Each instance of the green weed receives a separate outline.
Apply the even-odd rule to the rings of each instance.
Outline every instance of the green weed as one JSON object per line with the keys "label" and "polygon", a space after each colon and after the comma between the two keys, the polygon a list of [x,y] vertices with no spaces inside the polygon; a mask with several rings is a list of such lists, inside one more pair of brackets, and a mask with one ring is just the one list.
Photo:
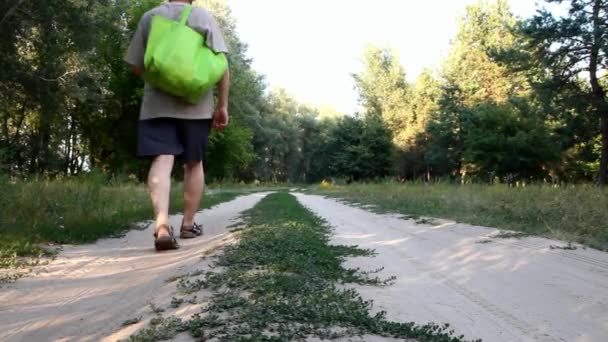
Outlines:
{"label": "green weed", "polygon": [[181,332],[185,331],[187,328],[180,319],[173,317],[168,318],[155,317],[151,321],[148,327],[141,330],[129,338],[129,342],[142,342],[159,341],[171,339]]}
{"label": "green weed", "polygon": [[123,327],[124,327],[135,324],[141,321],[141,317],[136,317],[138,318],[129,319],[124,321],[121,325]]}
{"label": "green weed", "polygon": [[555,250],[555,249],[560,250],[577,250],[577,247],[571,244],[573,243],[569,242],[566,246],[550,245],[550,249]]}
{"label": "green weed", "polygon": [[521,239],[527,237],[531,235],[532,234],[524,232],[504,231],[500,231],[500,232],[491,236],[492,238],[507,239]]}
{"label": "green weed", "polygon": [[337,246],[328,244],[330,231],[328,225],[301,206],[291,194],[277,193],[269,195],[243,216],[248,228],[243,231],[239,243],[225,248],[224,253],[216,257],[215,270],[192,277],[181,277],[177,287],[184,293],[192,293],[205,288],[214,291],[209,303],[202,311],[183,324],[195,338],[203,340],[216,338],[221,341],[280,341],[303,340],[311,336],[327,339],[331,339],[369,334],[409,339],[419,341],[439,341],[451,342],[462,341],[462,337],[453,336],[447,325],[440,326],[433,324],[421,326],[411,323],[391,322],[385,319],[386,312],[371,313],[372,302],[366,301],[353,289],[343,289],[339,284],[355,283],[373,286],[387,286],[395,278],[381,279],[370,275],[380,271],[364,272],[357,269],[346,269],[342,265],[345,258],[353,256],[373,256],[375,252],[353,246]]}
{"label": "green weed", "polygon": [[162,315],[163,312],[165,312],[165,309],[162,308],[157,306],[153,303],[150,303],[149,305],[152,312],[157,315]]}
{"label": "green weed", "polygon": [[177,308],[186,301],[182,298],[180,298],[172,297],[171,302],[171,304],[170,304],[172,308]]}

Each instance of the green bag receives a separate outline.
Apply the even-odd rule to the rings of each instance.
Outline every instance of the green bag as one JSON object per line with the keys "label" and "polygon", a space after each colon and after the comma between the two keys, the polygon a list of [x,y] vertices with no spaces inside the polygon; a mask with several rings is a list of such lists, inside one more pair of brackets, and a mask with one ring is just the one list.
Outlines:
{"label": "green bag", "polygon": [[187,26],[187,22],[193,7],[185,4],[179,23],[161,16],[153,16],[144,59],[145,69],[145,79],[152,85],[168,93],[179,97],[192,104],[198,103],[202,95],[213,87],[223,77],[228,65],[226,57],[223,53],[216,54],[205,45],[205,38],[199,33]]}

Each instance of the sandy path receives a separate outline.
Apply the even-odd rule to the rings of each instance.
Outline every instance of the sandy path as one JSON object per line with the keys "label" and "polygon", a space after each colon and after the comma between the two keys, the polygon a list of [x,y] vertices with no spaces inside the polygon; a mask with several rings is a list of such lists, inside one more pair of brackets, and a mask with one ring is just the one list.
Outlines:
{"label": "sandy path", "polygon": [[572,251],[551,249],[551,245],[566,245],[562,242],[542,238],[510,239],[493,239],[491,243],[478,243],[497,230],[444,221],[435,225],[419,225],[395,215],[380,215],[317,196],[298,194],[297,198],[304,205],[335,227],[333,242],[341,244],[356,244],[362,247],[375,249],[379,255],[374,258],[354,258],[349,260],[347,266],[368,269],[385,268],[381,276],[397,276],[396,284],[383,288],[357,287],[364,298],[375,300],[374,310],[387,310],[389,319],[402,321],[429,322],[446,322],[468,338],[481,338],[486,342],[502,341],[506,342],[531,341],[608,342],[608,254],[589,249]]}
{"label": "sandy path", "polygon": [[[256,204],[266,194],[254,194],[241,197],[197,214],[197,221],[205,224],[205,236],[191,240],[180,240],[181,248],[176,251],[157,253],[153,250],[152,225],[142,231],[131,231],[123,238],[102,240],[93,245],[67,246],[55,260],[40,270],[40,274],[0,288],[0,341],[99,341],[120,329],[120,325],[126,320],[144,316],[155,296],[166,296],[166,279],[189,271],[199,263],[203,251],[218,245],[228,238],[227,227],[233,223],[240,213]],[[181,215],[170,218],[174,227],[179,227]]]}

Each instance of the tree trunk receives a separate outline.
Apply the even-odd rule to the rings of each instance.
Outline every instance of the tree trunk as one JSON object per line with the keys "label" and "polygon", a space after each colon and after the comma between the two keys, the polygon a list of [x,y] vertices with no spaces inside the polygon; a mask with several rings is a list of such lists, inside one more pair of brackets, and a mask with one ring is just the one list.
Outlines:
{"label": "tree trunk", "polygon": [[404,163],[403,151],[400,149],[398,149],[397,154],[397,169],[398,167],[397,175],[398,173],[397,178],[400,182],[401,181],[404,179],[405,168]]}
{"label": "tree trunk", "polygon": [[75,133],[73,131],[73,120],[71,114],[69,114],[66,119],[67,131],[67,136],[65,139],[65,145],[64,168],[64,172],[66,175],[70,175],[71,168],[72,162],[74,138],[73,137]]}
{"label": "tree trunk", "polygon": [[37,158],[38,162],[37,167],[37,173],[42,175],[49,171],[50,153],[51,128],[50,117],[51,114],[45,106],[42,106],[40,113],[40,120],[38,142],[38,147],[37,149],[38,153]]}
{"label": "tree trunk", "polygon": [[603,186],[608,184],[608,104],[606,101],[606,93],[599,81],[597,75],[599,59],[599,55],[602,44],[602,21],[600,18],[600,12],[602,4],[602,0],[594,0],[592,16],[593,16],[593,29],[594,33],[593,42],[591,49],[589,70],[590,74],[590,82],[596,109],[599,115],[600,121],[600,130],[602,143],[600,165],[598,172],[597,180],[598,184]]}
{"label": "tree trunk", "polygon": [[3,127],[2,136],[7,137],[9,136],[9,130],[8,123],[9,113],[7,112],[5,113],[0,113],[3,117]]}
{"label": "tree trunk", "polygon": [[[15,132],[14,136],[10,139],[9,140],[9,145],[15,145],[19,143],[20,136],[24,120],[25,120],[27,104],[27,100],[25,100],[22,105],[21,108],[21,113],[19,118],[14,126],[15,130]],[[7,138],[8,136],[8,130],[7,132]]]}
{"label": "tree trunk", "polygon": [[603,112],[600,120],[601,130],[601,139],[602,143],[601,148],[601,156],[597,182],[598,180],[598,184],[606,186],[608,183],[608,112]]}

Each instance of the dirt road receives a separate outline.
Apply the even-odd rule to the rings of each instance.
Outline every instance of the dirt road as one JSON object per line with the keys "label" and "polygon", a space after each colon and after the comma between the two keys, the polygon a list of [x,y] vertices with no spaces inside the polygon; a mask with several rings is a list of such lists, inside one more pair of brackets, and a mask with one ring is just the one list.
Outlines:
{"label": "dirt road", "polygon": [[497,230],[443,221],[432,224],[419,224],[395,215],[379,215],[317,196],[297,194],[301,203],[335,227],[334,244],[356,244],[362,247],[375,249],[379,255],[374,258],[354,258],[349,260],[347,266],[371,270],[384,266],[383,277],[398,276],[394,285],[380,288],[368,287],[357,287],[365,299],[374,299],[374,310],[387,310],[389,319],[403,321],[450,323],[455,330],[470,339],[480,338],[488,342],[550,341],[585,342],[608,342],[608,253],[588,249],[566,250],[551,248],[565,246],[563,242],[539,238],[511,239],[487,239]]}
{"label": "dirt road", "polygon": [[[187,272],[198,265],[203,251],[225,243],[230,236],[226,228],[244,211],[256,204],[266,194],[252,194],[198,213],[196,221],[205,223],[205,236],[191,240],[179,240],[182,246],[179,250],[160,254],[153,252],[152,225],[142,231],[131,231],[124,238],[102,240],[93,245],[75,246],[66,246],[60,256],[42,269],[39,275],[24,279],[0,289],[0,341],[97,341],[104,340],[115,341],[129,336],[138,326],[132,326],[120,332],[122,323],[127,320],[146,315],[150,310],[149,306],[158,296],[171,298],[165,289],[167,278]],[[179,227],[181,216],[171,217],[173,227]]]}
{"label": "dirt road", "polygon": [[[470,339],[480,338],[488,342],[551,341],[608,342],[608,254],[588,249],[567,250],[551,248],[567,245],[562,242],[540,238],[512,239],[489,238],[498,230],[440,221],[432,224],[419,224],[396,215],[380,215],[318,196],[296,194],[300,202],[335,227],[333,242],[375,249],[378,254],[375,258],[351,258],[346,266],[372,270],[384,267],[380,277],[397,276],[395,283],[385,287],[356,287],[363,297],[374,301],[374,311],[385,310],[389,319],[403,321],[450,323],[455,330]],[[200,239],[182,240],[181,250],[160,254],[152,250],[152,226],[142,231],[131,231],[124,238],[101,240],[96,245],[67,246],[57,259],[41,269],[39,274],[0,288],[0,341],[116,341],[127,337],[147,324],[154,315],[150,303],[167,309],[176,290],[175,283],[166,283],[168,278],[207,266],[200,259],[202,252],[234,241],[226,228],[245,210],[256,204],[265,194],[244,196],[201,213],[197,219],[205,223],[206,235]],[[202,302],[163,313],[182,318],[199,311]],[[140,323],[121,327],[122,322],[142,316]],[[192,341],[188,334],[180,334],[173,341]],[[390,341],[382,338],[365,337],[365,341]],[[172,217],[173,225],[178,226],[182,216]]]}

